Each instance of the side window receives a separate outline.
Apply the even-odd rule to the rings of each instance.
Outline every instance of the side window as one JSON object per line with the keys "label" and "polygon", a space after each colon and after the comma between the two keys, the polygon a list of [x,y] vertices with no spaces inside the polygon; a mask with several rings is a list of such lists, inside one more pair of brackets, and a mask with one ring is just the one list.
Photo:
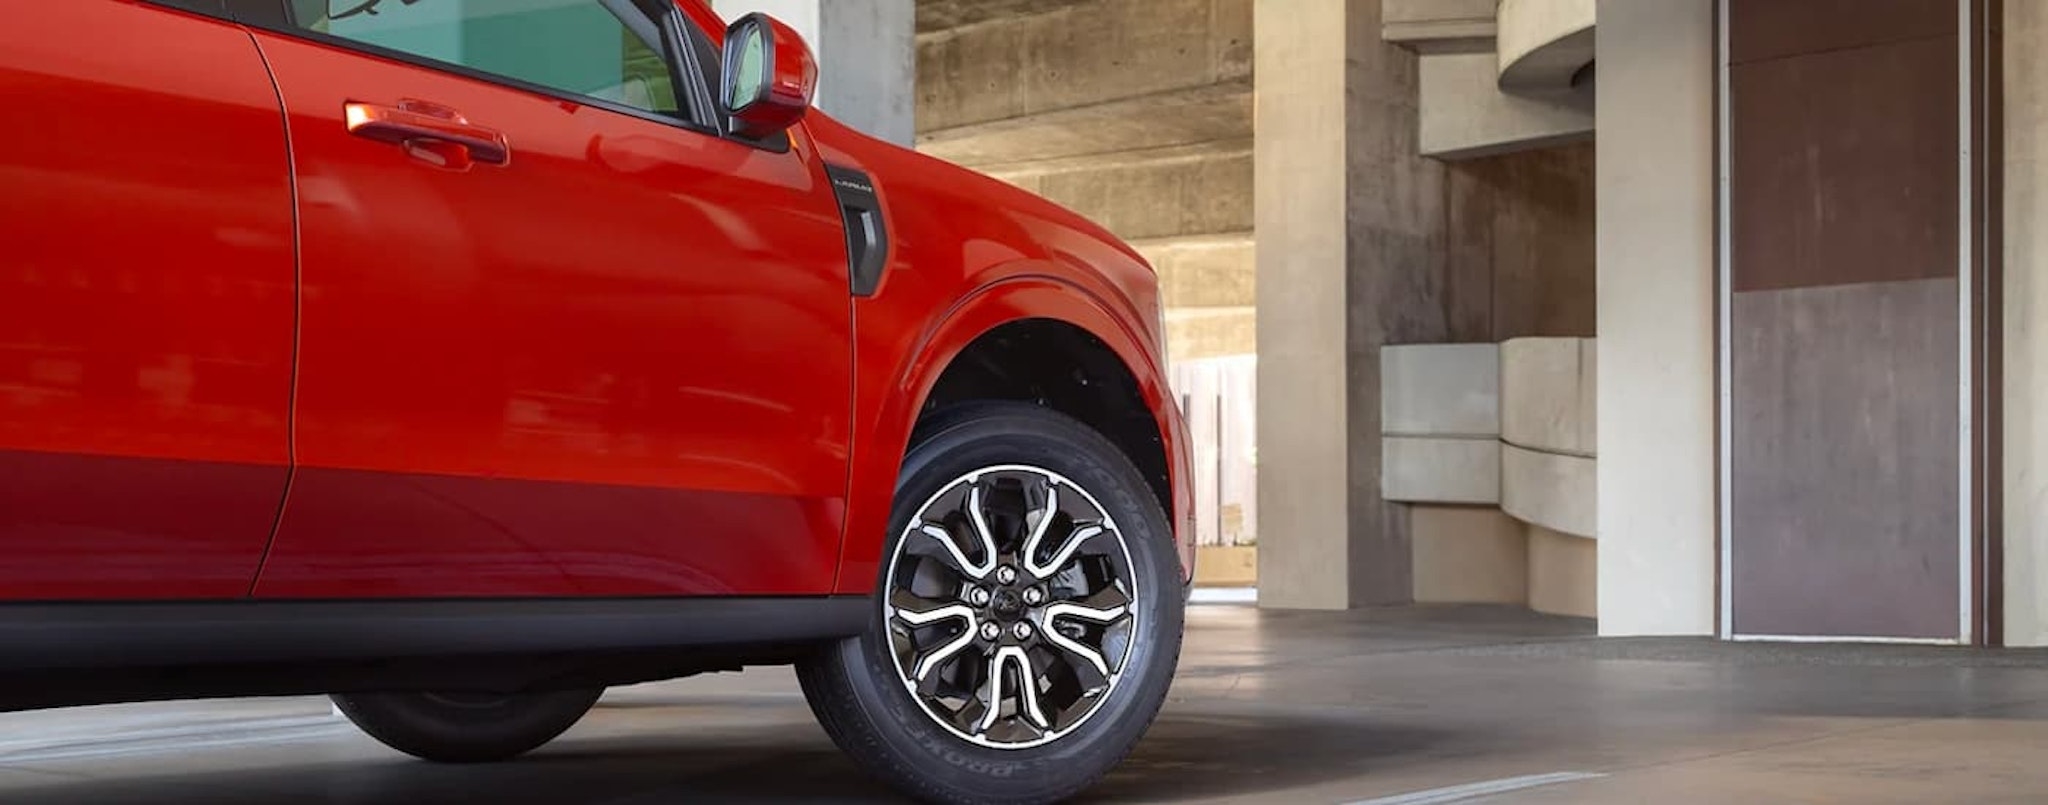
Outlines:
{"label": "side window", "polygon": [[686,117],[683,98],[666,57],[660,25],[633,0],[292,0],[292,23],[300,29],[370,45],[558,91],[679,118]]}

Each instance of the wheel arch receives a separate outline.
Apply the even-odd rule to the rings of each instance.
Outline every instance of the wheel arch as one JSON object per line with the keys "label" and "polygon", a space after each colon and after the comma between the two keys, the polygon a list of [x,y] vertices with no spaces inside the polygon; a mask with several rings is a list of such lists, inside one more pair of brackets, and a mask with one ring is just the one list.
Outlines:
{"label": "wheel arch", "polygon": [[1168,517],[1175,513],[1167,438],[1134,373],[1119,354],[1090,330],[1059,318],[1034,317],[1009,320],[985,331],[961,348],[932,381],[915,418],[920,423],[949,407],[987,400],[1026,402],[1071,416],[1107,439],[1137,467]]}
{"label": "wheel arch", "polygon": [[940,409],[973,400],[1004,399],[1034,402],[1074,417],[1104,435],[1138,467],[1167,516],[1186,574],[1193,570],[1188,521],[1192,504],[1185,462],[1185,429],[1165,378],[1164,359],[1132,312],[1116,310],[1102,295],[1062,277],[1026,273],[990,282],[935,318],[896,378],[881,412],[856,440],[847,525],[836,592],[844,594],[871,591],[887,537],[889,510],[902,460],[919,421]]}

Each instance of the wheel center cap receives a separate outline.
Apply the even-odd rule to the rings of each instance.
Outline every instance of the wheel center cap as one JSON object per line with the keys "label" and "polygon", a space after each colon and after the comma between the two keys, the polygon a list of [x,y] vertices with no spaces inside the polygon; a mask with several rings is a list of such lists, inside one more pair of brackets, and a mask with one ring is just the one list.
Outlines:
{"label": "wheel center cap", "polygon": [[1023,613],[1025,606],[1021,596],[1015,590],[1007,589],[1002,589],[995,592],[992,598],[990,606],[992,611],[999,616],[1008,619],[1014,619]]}

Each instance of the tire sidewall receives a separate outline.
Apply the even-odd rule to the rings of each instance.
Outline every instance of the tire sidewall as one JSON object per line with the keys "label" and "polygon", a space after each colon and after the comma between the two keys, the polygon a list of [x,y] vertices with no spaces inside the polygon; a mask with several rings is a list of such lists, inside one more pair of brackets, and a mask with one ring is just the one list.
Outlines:
{"label": "tire sidewall", "polygon": [[[891,516],[888,549],[881,567],[871,628],[857,641],[848,641],[865,672],[850,675],[865,710],[889,722],[880,737],[921,768],[943,769],[956,779],[935,781],[952,790],[983,791],[991,780],[1014,780],[1032,787],[1060,787],[1063,780],[1090,781],[1122,758],[1153,721],[1177,663],[1183,618],[1178,559],[1164,515],[1140,475],[1105,439],[1075,422],[1037,409],[997,407],[985,415],[940,427],[920,441],[905,460]],[[883,617],[895,544],[918,507],[948,484],[975,470],[998,465],[1027,465],[1055,472],[1085,489],[1117,523],[1128,549],[1138,588],[1133,605],[1139,620],[1123,674],[1105,702],[1075,731],[1040,747],[999,750],[966,741],[934,722],[900,682]]]}
{"label": "tire sidewall", "polygon": [[487,705],[459,704],[421,693],[391,693],[339,695],[332,698],[346,716],[367,734],[394,749],[427,759],[445,762],[478,762],[506,759],[545,745],[580,721],[602,696],[603,688],[513,694]]}

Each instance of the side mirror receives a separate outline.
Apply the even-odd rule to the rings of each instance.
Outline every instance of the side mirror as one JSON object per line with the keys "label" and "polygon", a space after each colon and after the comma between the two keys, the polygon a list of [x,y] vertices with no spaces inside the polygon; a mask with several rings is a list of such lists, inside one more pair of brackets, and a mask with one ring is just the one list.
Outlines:
{"label": "side mirror", "polygon": [[800,35],[789,26],[757,11],[734,22],[726,32],[720,94],[722,103],[736,133],[756,140],[775,135],[795,125],[811,106],[817,85],[818,71],[816,60]]}

